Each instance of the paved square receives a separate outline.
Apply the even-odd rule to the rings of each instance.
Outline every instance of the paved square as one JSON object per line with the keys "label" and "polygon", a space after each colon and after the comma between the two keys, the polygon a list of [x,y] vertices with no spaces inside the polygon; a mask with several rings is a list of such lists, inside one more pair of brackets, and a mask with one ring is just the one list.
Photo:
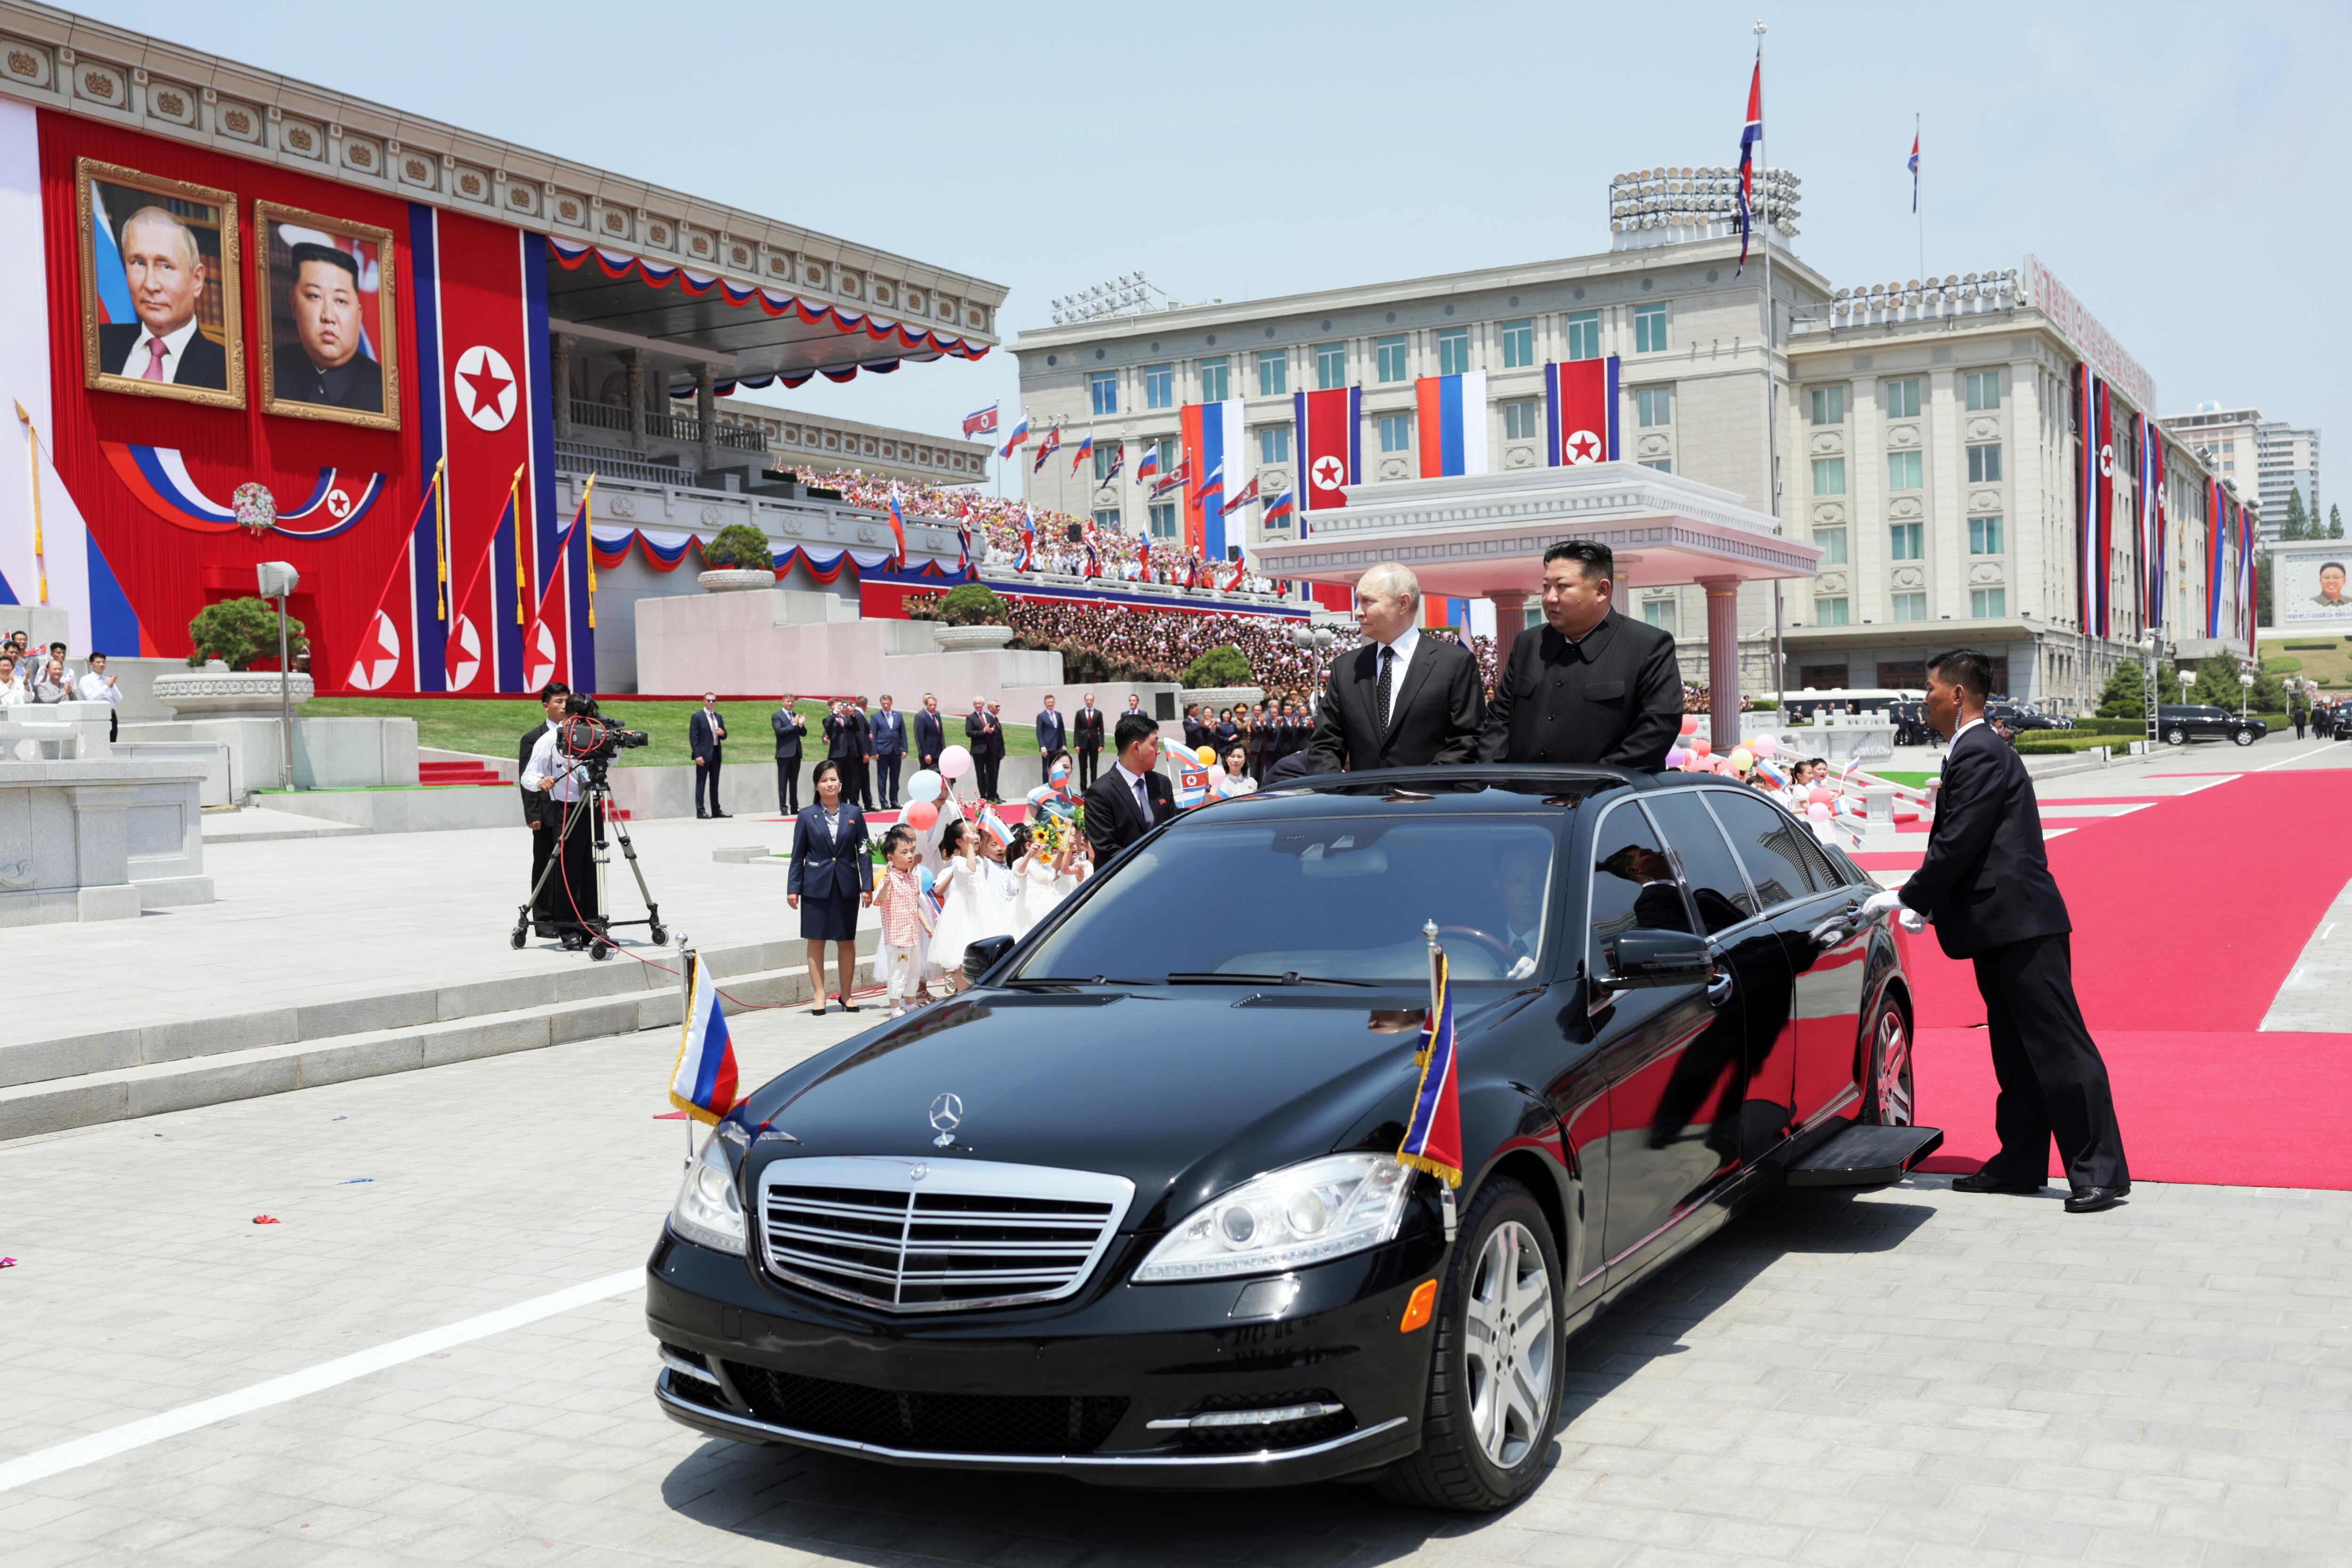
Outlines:
{"label": "paved square", "polygon": [[[1524,1505],[1486,1520],[1395,1510],[1363,1487],[1198,1494],[1106,1491],[1069,1483],[926,1473],[704,1440],[659,1416],[636,1289],[0,1492],[0,1563],[46,1564],[956,1563],[980,1568],[1370,1568],[1392,1563],[1989,1564],[2043,1562],[2261,1565],[2343,1563],[2352,1514],[2352,1194],[2140,1185],[2121,1211],[2070,1219],[2054,1201],[1958,1196],[1933,1177],[1870,1195],[1790,1194],[1747,1216],[1624,1302],[1571,1347],[1570,1404],[1552,1473]],[[22,1260],[0,1275],[0,1461],[642,1264],[673,1193],[687,1135],[656,1115],[675,1037],[661,1030],[88,1129],[0,1147],[0,1250]],[[875,1019],[783,1012],[738,1019],[746,1073],[761,1077]]]}

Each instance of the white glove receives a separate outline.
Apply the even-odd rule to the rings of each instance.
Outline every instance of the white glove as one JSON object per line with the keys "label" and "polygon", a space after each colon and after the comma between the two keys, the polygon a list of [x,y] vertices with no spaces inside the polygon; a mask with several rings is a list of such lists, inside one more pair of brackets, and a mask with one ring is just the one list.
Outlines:
{"label": "white glove", "polygon": [[1879,916],[1904,909],[1899,890],[1885,889],[1870,897],[1863,905],[1857,914],[1857,920],[1874,920]]}
{"label": "white glove", "polygon": [[1924,931],[1929,922],[1925,913],[1906,907],[1897,917],[1904,930],[1911,934],[1917,934]]}

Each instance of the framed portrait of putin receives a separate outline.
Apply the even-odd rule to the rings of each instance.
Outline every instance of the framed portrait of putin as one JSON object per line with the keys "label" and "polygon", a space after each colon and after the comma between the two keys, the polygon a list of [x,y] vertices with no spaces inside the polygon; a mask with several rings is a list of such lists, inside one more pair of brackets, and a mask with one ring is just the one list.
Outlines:
{"label": "framed portrait of putin", "polygon": [[261,406],[266,413],[392,429],[399,428],[394,248],[389,230],[257,200],[254,211]]}
{"label": "framed portrait of putin", "polygon": [[86,387],[226,407],[243,407],[246,402],[236,199],[228,193],[84,158],[77,162],[77,215]]}

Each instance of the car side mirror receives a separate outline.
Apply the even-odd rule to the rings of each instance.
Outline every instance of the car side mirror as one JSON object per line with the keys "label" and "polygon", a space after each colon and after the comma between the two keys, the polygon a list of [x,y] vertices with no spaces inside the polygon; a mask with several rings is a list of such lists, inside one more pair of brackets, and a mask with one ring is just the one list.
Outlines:
{"label": "car side mirror", "polygon": [[1704,984],[1710,977],[1714,963],[1705,936],[1664,930],[1637,930],[1624,932],[1603,949],[1610,973],[1595,977],[1595,988],[1612,990]]}
{"label": "car side mirror", "polygon": [[1016,939],[1007,934],[975,941],[966,946],[961,972],[968,982],[977,984],[1013,947]]}

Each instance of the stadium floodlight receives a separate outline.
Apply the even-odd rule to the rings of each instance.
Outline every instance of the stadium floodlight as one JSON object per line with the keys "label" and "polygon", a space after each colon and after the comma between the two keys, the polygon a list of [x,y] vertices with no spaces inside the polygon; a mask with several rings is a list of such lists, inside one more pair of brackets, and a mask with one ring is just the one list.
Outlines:
{"label": "stadium floodlight", "polygon": [[1181,303],[1151,282],[1147,274],[1139,270],[1116,277],[1052,300],[1052,321],[1055,325],[1076,324],[1111,316],[1181,307]]}

